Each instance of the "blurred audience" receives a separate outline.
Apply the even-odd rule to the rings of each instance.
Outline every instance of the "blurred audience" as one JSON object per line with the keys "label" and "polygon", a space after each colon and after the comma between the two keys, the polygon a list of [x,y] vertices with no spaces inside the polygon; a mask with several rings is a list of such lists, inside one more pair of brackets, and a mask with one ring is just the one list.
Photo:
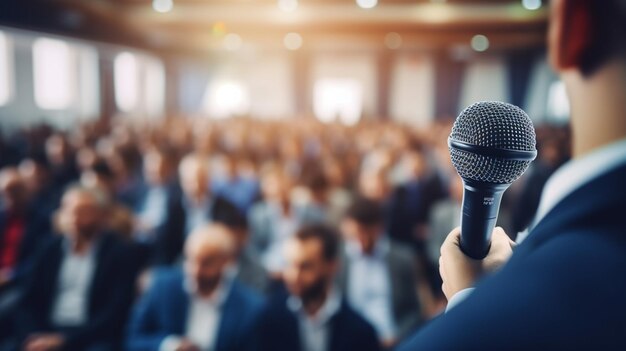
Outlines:
{"label": "blurred audience", "polygon": [[357,199],[349,208],[341,227],[345,240],[343,256],[339,278],[339,285],[352,306],[364,316],[375,327],[382,344],[388,348],[392,347],[396,342],[415,330],[421,321],[421,314],[417,291],[418,277],[416,267],[417,261],[412,250],[397,243],[384,232],[383,207],[377,202],[366,199]]}
{"label": "blurred audience", "polygon": [[[446,302],[441,293],[437,259],[442,239],[459,221],[463,185],[450,163],[446,142],[451,121],[438,121],[421,129],[388,121],[363,121],[353,126],[321,123],[313,119],[281,120],[172,118],[140,122],[116,117],[81,123],[64,132],[46,126],[32,126],[0,136],[0,320],[0,351],[3,344],[41,350],[62,345],[69,350],[118,347],[132,297],[139,298],[128,344],[137,349],[158,349],[162,344],[187,349],[214,347],[247,347],[228,338],[258,340],[270,350],[328,350],[365,349],[366,340],[379,340],[372,345],[388,348],[402,340],[406,334],[440,312]],[[545,179],[568,158],[569,131],[563,127],[537,126],[538,157],[527,173],[506,192],[498,223],[512,233],[525,230],[533,216]],[[249,291],[238,297],[264,295],[269,299],[262,311],[267,324],[254,325],[252,316],[246,320],[246,331],[231,328],[232,312],[220,313],[227,303],[219,291]],[[201,228],[210,236],[229,237],[213,244],[215,255],[229,241],[227,258],[188,278],[190,234]],[[199,338],[184,307],[196,300],[200,310],[214,310],[209,319],[192,322],[212,325],[213,335]],[[184,281],[196,279],[219,282],[217,289],[200,296],[185,288]],[[176,322],[158,318],[176,309]],[[185,342],[161,343],[171,333]],[[66,188],[77,181],[81,185],[66,193]],[[52,221],[59,235],[50,236]],[[138,269],[143,270],[139,281],[133,278]],[[175,294],[180,300],[168,301]]]}
{"label": "blurred audience", "polygon": [[321,350],[333,351],[352,350],[379,350],[379,344],[374,328],[349,305],[333,283],[339,267],[339,241],[338,234],[328,226],[305,226],[287,241],[284,248],[287,259],[287,265],[284,271],[284,279],[288,293],[275,296],[262,313],[258,334],[258,346],[260,350],[287,351],[298,351]]}
{"label": "blurred audience", "polygon": [[226,351],[255,350],[255,340],[252,336],[262,305],[262,297],[240,284],[234,276],[233,267],[236,251],[236,242],[226,227],[219,225],[207,225],[195,228],[186,240],[184,269],[178,268],[165,269],[158,272],[150,289],[137,304],[130,322],[126,347],[130,351],[147,350],[179,351],[205,350]]}
{"label": "blurred audience", "polygon": [[132,288],[136,270],[133,266],[130,252],[116,237],[103,231],[107,208],[107,199],[103,194],[91,189],[75,186],[64,193],[58,216],[59,234],[46,244],[34,259],[34,264],[24,288],[16,318],[15,333],[18,345],[24,350],[115,350],[119,348],[126,317],[132,301]]}

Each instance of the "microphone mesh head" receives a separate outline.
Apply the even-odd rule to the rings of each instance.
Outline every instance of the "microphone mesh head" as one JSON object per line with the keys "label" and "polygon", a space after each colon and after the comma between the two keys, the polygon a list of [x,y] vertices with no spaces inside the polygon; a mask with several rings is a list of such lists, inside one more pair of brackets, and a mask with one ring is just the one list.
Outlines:
{"label": "microphone mesh head", "polygon": [[[470,144],[489,148],[525,151],[536,151],[536,145],[535,132],[531,120],[523,110],[516,106],[501,102],[479,102],[471,105],[464,110],[456,120],[452,128],[450,139]],[[453,164],[460,176],[464,179],[500,184],[509,184],[519,178],[529,166],[530,160],[516,160],[482,155],[456,149],[450,147],[451,159]]]}

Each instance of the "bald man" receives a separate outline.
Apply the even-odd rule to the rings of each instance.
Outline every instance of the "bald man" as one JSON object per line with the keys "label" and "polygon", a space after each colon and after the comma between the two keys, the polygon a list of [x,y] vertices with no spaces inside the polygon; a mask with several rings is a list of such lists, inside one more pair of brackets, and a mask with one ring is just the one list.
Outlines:
{"label": "bald man", "polygon": [[248,350],[252,348],[254,325],[262,305],[261,297],[235,280],[232,267],[236,252],[236,243],[226,227],[216,224],[211,224],[196,228],[187,238],[184,249],[184,268],[173,268],[157,272],[153,285],[136,307],[131,320],[126,346],[128,350],[193,351],[197,350],[228,351]]}
{"label": "bald man", "polygon": [[213,222],[219,222],[225,212],[238,211],[237,207],[221,196],[213,194],[210,186],[211,182],[211,171],[209,161],[205,156],[194,154],[189,154],[183,158],[179,166],[179,176],[182,195],[173,197],[168,203],[165,221],[156,236],[154,261],[158,265],[170,265],[177,262],[181,255],[186,237],[197,228]]}

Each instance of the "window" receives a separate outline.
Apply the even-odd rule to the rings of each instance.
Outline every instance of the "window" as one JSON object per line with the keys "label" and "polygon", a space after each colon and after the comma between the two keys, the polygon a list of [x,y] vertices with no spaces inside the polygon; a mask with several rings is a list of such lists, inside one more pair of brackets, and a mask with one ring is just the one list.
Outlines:
{"label": "window", "polygon": [[135,55],[128,52],[124,52],[117,55],[114,61],[114,81],[115,99],[118,109],[124,112],[131,112],[137,108],[139,100],[139,76],[137,58]]}
{"label": "window", "polygon": [[338,121],[348,125],[356,124],[360,119],[363,106],[362,87],[357,80],[351,79],[337,79],[325,78],[317,81],[314,86],[313,107],[316,117],[321,121],[327,123]]}
{"label": "window", "polygon": [[12,99],[12,86],[13,82],[12,71],[12,50],[11,44],[7,35],[0,30],[0,106],[5,105]]}
{"label": "window", "polygon": [[554,120],[561,121],[567,121],[569,118],[570,109],[569,108],[569,100],[566,91],[565,85],[561,80],[555,81],[550,85],[548,92],[547,105],[547,113],[548,117]]}
{"label": "window", "polygon": [[225,80],[223,81],[218,81],[213,84],[209,85],[203,99],[203,105],[204,111],[214,118],[225,118],[240,115],[244,115],[248,113],[250,108],[250,102],[248,90],[242,83],[231,80]]}
{"label": "window", "polygon": [[65,42],[60,40],[44,38],[40,38],[34,41],[33,51],[34,89],[35,101],[38,106],[43,109],[67,109],[74,101],[76,90],[75,92],[76,73],[75,56],[70,46]]}

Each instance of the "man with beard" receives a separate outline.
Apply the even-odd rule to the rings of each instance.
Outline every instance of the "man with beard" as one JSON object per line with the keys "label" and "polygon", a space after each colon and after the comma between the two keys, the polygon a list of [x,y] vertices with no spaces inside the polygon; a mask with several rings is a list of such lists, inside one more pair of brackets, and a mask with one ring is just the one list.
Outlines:
{"label": "man with beard", "polygon": [[261,317],[262,324],[258,328],[259,350],[286,351],[333,351],[352,350],[369,351],[379,350],[379,343],[374,328],[359,315],[346,303],[332,283],[338,267],[338,235],[332,229],[319,225],[303,227],[287,241],[285,248],[287,264],[283,275],[288,294],[279,294],[268,304]]}
{"label": "man with beard", "polygon": [[155,350],[198,351],[202,350],[223,351],[240,351],[254,349],[252,334],[253,326],[262,307],[262,298],[235,279],[232,264],[235,255],[236,245],[227,228],[221,225],[214,224],[200,227],[192,232],[185,243],[185,254],[184,269],[173,268],[157,272],[152,287],[137,305],[130,322],[126,347],[128,351]]}

